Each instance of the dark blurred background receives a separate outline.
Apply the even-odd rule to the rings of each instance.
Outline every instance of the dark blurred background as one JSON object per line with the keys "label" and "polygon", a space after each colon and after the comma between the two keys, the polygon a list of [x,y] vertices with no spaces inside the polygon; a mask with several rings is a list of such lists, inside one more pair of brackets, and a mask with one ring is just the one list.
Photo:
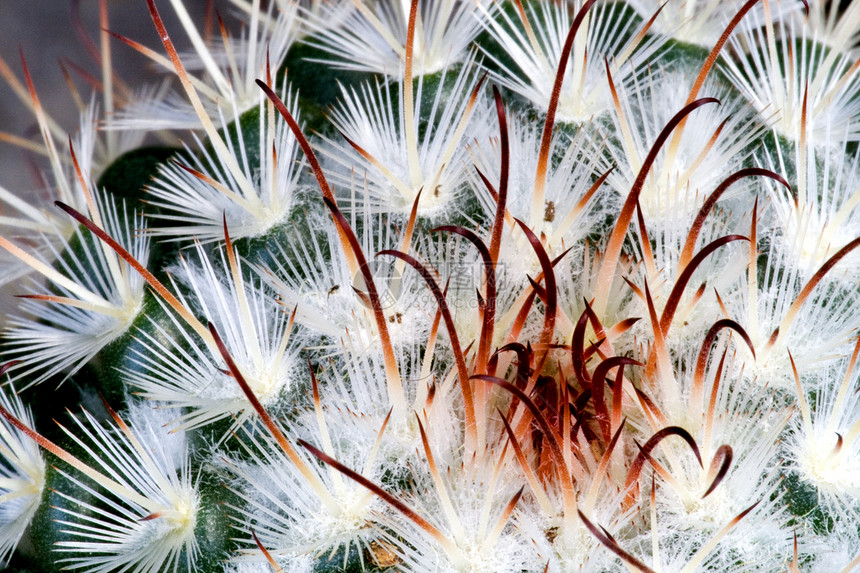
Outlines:
{"label": "dark blurred background", "polygon": [[[73,69],[75,64],[100,79],[100,70],[81,40],[79,29],[84,29],[95,42],[99,40],[99,0],[0,0],[0,56],[23,83],[23,73],[19,51],[23,52],[37,91],[45,109],[64,129],[74,130],[78,122],[78,113],[59,65],[60,60],[65,62],[82,95],[88,98],[91,91],[82,76]],[[144,0],[107,0],[111,30],[140,42],[160,53],[164,53]],[[32,155],[0,140],[0,185],[19,194],[36,186]],[[33,116],[4,80],[0,79],[0,132],[33,138],[39,133]],[[121,77],[132,86],[138,85],[153,77],[154,69],[147,59],[117,40],[112,40],[112,60]],[[238,33],[234,7],[226,0],[185,0],[185,6],[196,22],[206,22],[206,15],[216,10],[223,15],[234,32]],[[155,1],[174,42],[180,49],[190,44],[168,0]]]}

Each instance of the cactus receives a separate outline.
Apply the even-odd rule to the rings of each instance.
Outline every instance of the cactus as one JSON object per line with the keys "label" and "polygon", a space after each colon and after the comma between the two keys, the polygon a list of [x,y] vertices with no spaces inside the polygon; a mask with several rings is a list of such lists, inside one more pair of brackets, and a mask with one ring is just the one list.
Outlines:
{"label": "cactus", "polygon": [[[37,199],[0,187],[3,293],[14,305],[0,339],[0,559],[13,571],[147,572],[368,571],[860,571],[860,154],[860,2],[618,0],[232,0],[244,23],[235,37],[220,19],[220,33],[206,38],[179,0],[145,0],[162,46],[101,34],[102,74],[91,100],[72,90],[82,109],[80,130],[68,136],[44,108],[23,57],[20,73],[3,61],[4,77],[36,118],[39,137],[24,144],[42,159],[44,190]],[[146,55],[167,74],[157,88],[129,91],[106,55],[117,43]],[[160,16],[169,4],[183,29],[167,29]],[[171,39],[181,33],[191,38],[191,51],[179,52]]]}

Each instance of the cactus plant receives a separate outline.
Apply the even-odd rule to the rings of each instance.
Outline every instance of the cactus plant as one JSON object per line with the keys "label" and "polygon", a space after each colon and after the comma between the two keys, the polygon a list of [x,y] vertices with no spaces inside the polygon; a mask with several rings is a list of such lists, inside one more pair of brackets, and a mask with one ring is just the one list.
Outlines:
{"label": "cactus plant", "polygon": [[[235,35],[219,17],[220,33],[207,37],[180,0],[145,0],[162,46],[102,33],[102,77],[89,100],[72,89],[82,108],[80,130],[64,134],[43,104],[23,57],[19,75],[3,61],[4,76],[36,118],[38,138],[25,144],[43,159],[44,192],[37,199],[0,187],[3,291],[17,309],[3,320],[0,404],[0,558],[13,571],[147,572],[368,571],[860,571],[860,154],[860,1],[492,0],[231,0],[243,24]],[[156,89],[127,90],[106,55],[119,44],[146,55],[164,74]],[[170,5],[183,29],[167,29],[160,13]],[[182,32],[193,48],[180,53],[172,39]]]}

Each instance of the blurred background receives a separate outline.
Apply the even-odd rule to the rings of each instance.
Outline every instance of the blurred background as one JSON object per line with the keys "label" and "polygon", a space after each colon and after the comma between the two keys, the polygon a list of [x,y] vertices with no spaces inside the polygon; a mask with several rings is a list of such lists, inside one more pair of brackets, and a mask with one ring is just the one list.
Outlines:
{"label": "blurred background", "polygon": [[[60,66],[62,61],[82,95],[88,98],[91,91],[81,71],[101,78],[97,62],[85,46],[84,33],[97,45],[99,38],[99,0],[0,0],[0,56],[20,82],[24,78],[20,52],[25,58],[39,96],[46,111],[65,129],[74,130],[78,122],[78,113]],[[153,25],[145,0],[107,0],[109,16],[109,29],[139,42],[161,54],[164,50]],[[35,188],[39,181],[32,154],[0,140],[0,185],[20,195]],[[34,117],[4,79],[0,79],[0,132],[34,139],[39,135]],[[118,40],[112,40],[112,61],[121,78],[132,87],[139,85],[158,73],[146,58]],[[230,30],[235,34],[239,32],[234,9],[228,0],[184,0],[185,5],[195,22],[203,22],[216,11],[224,17]],[[173,42],[181,49],[190,45],[169,0],[155,0]],[[214,33],[218,33],[217,20],[211,18]]]}

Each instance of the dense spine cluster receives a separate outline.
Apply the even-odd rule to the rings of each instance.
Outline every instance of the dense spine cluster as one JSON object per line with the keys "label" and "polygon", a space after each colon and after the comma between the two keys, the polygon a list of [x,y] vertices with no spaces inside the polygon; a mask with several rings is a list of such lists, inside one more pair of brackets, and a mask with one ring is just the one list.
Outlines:
{"label": "dense spine cluster", "polygon": [[[2,138],[33,150],[44,163],[39,195],[0,189],[0,285],[16,309],[2,319],[0,347],[0,559],[14,571],[155,572],[371,571],[518,572],[860,571],[860,3],[810,0],[626,0],[230,0],[242,24],[234,35],[220,17],[214,29],[192,21],[182,0],[145,0],[162,45],[150,47],[120,35],[100,34],[102,74],[89,100],[69,81],[82,113],[79,131],[66,135],[39,101],[38,78],[1,60],[0,72],[36,119],[38,139]],[[166,75],[157,88],[130,90],[108,56],[118,45],[144,54]],[[167,30],[159,10],[174,10],[182,30]],[[171,38],[183,32],[192,50],[180,53]],[[107,1],[101,0],[102,26],[109,30]]]}

